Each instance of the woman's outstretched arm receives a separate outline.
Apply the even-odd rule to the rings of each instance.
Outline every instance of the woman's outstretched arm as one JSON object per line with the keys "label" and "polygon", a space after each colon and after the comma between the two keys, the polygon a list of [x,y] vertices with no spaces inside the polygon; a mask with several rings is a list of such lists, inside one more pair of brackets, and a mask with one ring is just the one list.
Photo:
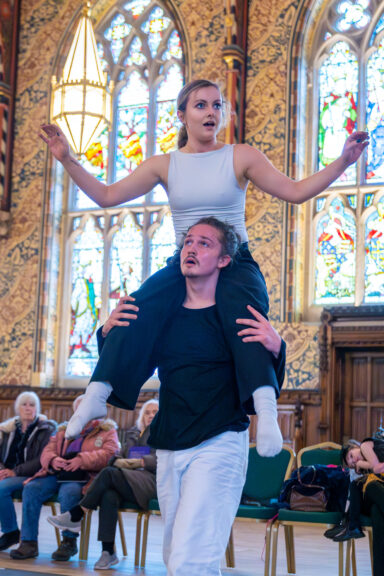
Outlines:
{"label": "woman's outstretched arm", "polygon": [[352,134],[347,138],[341,155],[333,162],[318,172],[300,181],[295,181],[278,171],[260,151],[246,144],[238,145],[235,154],[235,162],[238,167],[237,171],[256,186],[265,192],[277,197],[295,204],[299,204],[314,197],[329,187],[346,169],[350,165],[355,163],[369,143],[368,133],[360,131]]}
{"label": "woman's outstretched arm", "polygon": [[146,160],[136,168],[132,174],[113,184],[107,185],[99,181],[85,170],[76,158],[71,155],[70,148],[67,140],[60,128],[53,124],[46,124],[41,126],[40,138],[45,142],[56,159],[61,162],[63,166],[77,186],[101,207],[108,207],[117,205],[139,197],[148,193],[158,184],[163,182],[167,160],[165,156],[154,156]]}

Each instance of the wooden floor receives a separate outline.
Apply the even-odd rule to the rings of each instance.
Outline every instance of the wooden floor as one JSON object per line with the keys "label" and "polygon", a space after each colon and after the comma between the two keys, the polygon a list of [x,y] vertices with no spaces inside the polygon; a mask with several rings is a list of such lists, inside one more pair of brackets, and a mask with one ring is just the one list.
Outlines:
{"label": "wooden floor", "polygon": [[[10,559],[8,551],[0,553],[0,576],[7,576],[7,569],[31,571],[41,574],[51,573],[68,576],[101,574],[93,570],[93,565],[100,555],[100,545],[97,541],[97,514],[93,515],[89,555],[88,561],[79,561],[76,556],[69,562],[55,562],[50,559],[52,551],[57,547],[53,528],[45,520],[50,510],[44,506],[40,520],[39,557],[33,560],[17,561]],[[322,536],[323,529],[317,528],[307,529],[302,527],[295,530],[296,570],[297,576],[338,576],[338,545]],[[133,567],[135,524],[135,515],[125,514],[124,518],[129,557],[123,559],[119,536],[117,536],[117,552],[122,561],[114,569],[106,573],[118,576],[129,575],[166,576],[166,571],[162,562],[161,552],[162,526],[161,518],[154,517],[150,520],[146,568],[143,570]],[[236,567],[232,569],[226,568],[223,562],[223,576],[262,576],[264,572],[264,564],[262,557],[264,538],[264,525],[248,521],[236,521],[234,531]],[[370,576],[371,572],[367,537],[356,541],[358,576]],[[279,535],[277,576],[287,575],[283,530]],[[18,506],[18,518],[20,518],[19,504]]]}

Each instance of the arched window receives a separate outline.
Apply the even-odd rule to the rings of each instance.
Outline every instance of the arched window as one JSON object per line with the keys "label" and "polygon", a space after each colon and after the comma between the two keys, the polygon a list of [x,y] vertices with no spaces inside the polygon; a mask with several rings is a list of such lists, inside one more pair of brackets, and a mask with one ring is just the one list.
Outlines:
{"label": "arched window", "polygon": [[308,308],[314,310],[322,306],[345,304],[358,306],[363,304],[384,302],[384,116],[384,15],[381,3],[375,0],[333,0],[318,7],[319,16],[312,33],[312,54],[307,60],[310,96],[308,103],[313,121],[307,128],[307,141],[312,143],[309,163],[315,171],[323,168],[339,156],[347,136],[356,130],[368,130],[370,134],[370,146],[358,163],[349,167],[329,189],[311,202],[311,250],[308,259]]}
{"label": "arched window", "polygon": [[[163,266],[167,256],[171,255],[175,246],[175,239],[165,191],[159,185],[146,196],[112,209],[101,209],[76,187],[71,186],[68,196],[66,257],[62,309],[62,319],[60,380],[67,383],[77,378],[90,377],[98,359],[96,331],[102,321],[115,306],[119,297],[138,288],[145,278]],[[184,58],[180,35],[170,12],[162,3],[151,0],[118,0],[97,27],[96,34],[99,54],[104,68],[113,84],[113,124],[110,132],[104,131],[90,146],[81,162],[97,178],[108,183],[118,180],[129,174],[145,159],[154,154],[166,153],[176,148],[177,130],[176,96],[184,83]]]}

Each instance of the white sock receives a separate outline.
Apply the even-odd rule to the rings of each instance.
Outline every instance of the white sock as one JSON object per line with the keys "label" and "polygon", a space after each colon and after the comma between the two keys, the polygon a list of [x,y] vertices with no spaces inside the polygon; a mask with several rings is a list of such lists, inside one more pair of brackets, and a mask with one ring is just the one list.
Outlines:
{"label": "white sock", "polygon": [[283,444],[283,440],[277,419],[277,406],[275,390],[272,386],[262,386],[255,390],[253,394],[254,406],[258,417],[257,424],[257,428],[256,449],[260,456],[272,457],[280,453]]}
{"label": "white sock", "polygon": [[79,435],[87,423],[94,419],[106,417],[107,411],[106,402],[112,391],[112,386],[106,382],[91,382],[87,388],[84,397],[78,406],[75,412],[69,421],[66,429],[65,436],[67,438],[73,438]]}

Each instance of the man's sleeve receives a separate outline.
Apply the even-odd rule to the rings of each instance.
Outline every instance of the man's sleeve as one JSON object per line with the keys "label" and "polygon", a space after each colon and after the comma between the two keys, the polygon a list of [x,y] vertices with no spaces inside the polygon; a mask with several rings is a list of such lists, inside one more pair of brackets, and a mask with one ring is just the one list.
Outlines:
{"label": "man's sleeve", "polygon": [[105,339],[102,334],[102,330],[103,326],[102,326],[97,330],[96,334],[97,338],[98,353],[100,356],[103,347],[104,345]]}
{"label": "man's sleeve", "polygon": [[282,387],[284,382],[285,373],[286,355],[286,345],[285,341],[281,338],[281,346],[279,354],[277,358],[274,358],[274,366],[276,374],[277,381],[280,389],[280,391]]}

